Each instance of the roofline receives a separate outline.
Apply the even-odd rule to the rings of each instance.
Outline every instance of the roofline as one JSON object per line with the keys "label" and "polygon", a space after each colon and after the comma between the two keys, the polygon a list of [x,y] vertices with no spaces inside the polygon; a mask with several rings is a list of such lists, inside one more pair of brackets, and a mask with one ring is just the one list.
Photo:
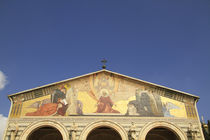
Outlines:
{"label": "roofline", "polygon": [[189,93],[178,90],[177,90],[170,88],[160,85],[149,82],[139,79],[128,76],[114,72],[104,69],[94,72],[89,73],[81,75],[82,76],[78,76],[71,78],[70,78],[57,82],[56,82],[49,84],[45,85],[30,89],[19,92],[18,92],[7,96],[9,97],[20,94],[27,92],[28,92],[38,89],[46,87],[55,85],[56,84],[62,83],[70,80],[74,80],[82,77],[87,76],[98,73],[103,72],[103,71],[111,73],[124,77],[137,81],[149,84],[155,86],[167,89],[173,91],[181,93],[186,95],[191,96],[195,98],[200,99],[200,97]]}
{"label": "roofline", "polygon": [[41,86],[26,90],[21,91],[7,96],[10,96],[8,97],[12,96],[24,93],[25,92],[30,92],[30,91],[42,88],[55,85],[56,84],[62,83],[67,81],[77,79],[82,77],[91,75],[92,74],[98,73],[106,70],[100,70],[98,71],[89,73],[81,75],[82,76],[78,76],[71,78],[70,78],[57,82],[55,82]]}
{"label": "roofline", "polygon": [[167,89],[173,91],[177,92],[190,96],[200,99],[200,97],[189,93],[174,89],[166,87],[167,86],[164,86],[153,83],[139,79],[128,76],[114,72],[107,70],[105,71],[110,72],[114,74],[115,74],[128,78],[138,81],[149,84],[155,86]]}

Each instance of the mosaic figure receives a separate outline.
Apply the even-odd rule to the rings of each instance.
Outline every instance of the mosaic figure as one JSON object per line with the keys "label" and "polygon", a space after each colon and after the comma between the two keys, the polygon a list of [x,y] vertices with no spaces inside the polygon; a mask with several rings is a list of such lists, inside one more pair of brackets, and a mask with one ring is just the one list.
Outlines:
{"label": "mosaic figure", "polygon": [[97,105],[97,109],[96,113],[121,113],[118,111],[113,109],[112,107],[114,104],[111,99],[109,95],[108,90],[104,89],[102,89],[101,92],[101,96],[98,101]]}

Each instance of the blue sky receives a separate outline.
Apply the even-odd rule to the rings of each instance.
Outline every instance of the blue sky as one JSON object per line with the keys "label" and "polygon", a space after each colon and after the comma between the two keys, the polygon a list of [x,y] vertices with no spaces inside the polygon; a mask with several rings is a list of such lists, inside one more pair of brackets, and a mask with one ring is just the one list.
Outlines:
{"label": "blue sky", "polygon": [[0,71],[6,74],[7,84],[4,88],[0,90],[0,114],[7,117],[9,111],[10,105],[7,95],[73,77],[96,71],[101,69],[101,59],[105,57],[108,61],[106,69],[116,72],[186,92],[197,95],[201,98],[197,104],[200,116],[203,115],[205,120],[210,119],[209,101],[210,96],[210,1],[208,0],[112,0],[76,0],[56,1],[52,0],[20,1],[10,1],[2,0],[0,3]]}

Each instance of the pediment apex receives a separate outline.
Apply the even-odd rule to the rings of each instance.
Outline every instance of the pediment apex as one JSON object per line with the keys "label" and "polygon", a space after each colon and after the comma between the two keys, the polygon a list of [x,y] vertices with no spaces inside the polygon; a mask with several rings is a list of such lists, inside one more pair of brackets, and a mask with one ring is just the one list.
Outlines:
{"label": "pediment apex", "polygon": [[30,89],[26,90],[16,93],[9,95],[7,96],[9,97],[24,93],[39,89],[51,86],[58,84],[62,84],[63,83],[68,82],[81,78],[92,75],[96,74],[103,73],[103,72],[112,74],[122,78],[128,79],[145,84],[155,87],[160,88],[171,91],[176,93],[180,93],[194,98],[197,99],[199,99],[199,96],[198,96],[185,92],[174,89],[164,86],[153,83],[146,81],[136,78],[132,77],[126,75],[111,71],[106,69],[103,69],[95,72],[93,72],[86,74],[85,74],[71,78],[66,79],[58,82],[56,82],[49,84],[45,85]]}

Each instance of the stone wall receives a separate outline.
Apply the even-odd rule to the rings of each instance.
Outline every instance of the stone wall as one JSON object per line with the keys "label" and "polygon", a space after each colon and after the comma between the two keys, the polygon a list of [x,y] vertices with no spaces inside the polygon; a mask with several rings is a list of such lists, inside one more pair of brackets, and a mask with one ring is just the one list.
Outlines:
{"label": "stone wall", "polygon": [[[73,123],[74,122],[77,127],[76,132],[76,140],[82,140],[80,139],[84,137],[81,135],[87,135],[85,131],[86,131],[92,127],[90,126],[99,123],[102,125],[104,124],[116,130],[117,130],[119,126],[119,131],[121,131],[127,133],[127,134],[123,134],[120,136],[124,137],[128,137],[128,134],[129,131],[131,127],[132,122],[134,122],[135,126],[135,130],[138,138],[138,140],[142,140],[142,136],[144,132],[142,132],[147,126],[151,128],[154,126],[155,127],[161,127],[161,123],[165,128],[172,129],[172,131],[177,131],[177,130],[184,134],[182,136],[188,139],[191,139],[191,133],[192,131],[196,133],[196,140],[203,140],[202,133],[200,129],[200,122],[194,119],[183,119],[160,117],[157,118],[153,117],[136,117],[114,116],[116,117],[110,116],[73,116],[71,117],[32,117],[34,118],[28,117],[16,119],[9,119],[8,126],[5,133],[4,140],[11,140],[11,135],[12,131],[14,131],[11,126],[11,125],[15,125],[14,124],[18,126],[18,130],[15,136],[15,140],[20,140],[25,139],[24,136],[29,135],[32,130],[33,129],[37,127],[41,127],[42,123],[39,122],[44,122],[43,124],[58,128],[60,132],[61,130],[64,136],[65,135],[66,135],[66,139],[70,139],[71,138],[67,138],[70,136],[71,130]],[[114,124],[116,125],[116,128],[113,128]],[[127,140],[130,138],[125,138],[123,139]],[[178,134],[179,132],[174,132]],[[36,124],[40,124],[40,126],[38,125]]]}

